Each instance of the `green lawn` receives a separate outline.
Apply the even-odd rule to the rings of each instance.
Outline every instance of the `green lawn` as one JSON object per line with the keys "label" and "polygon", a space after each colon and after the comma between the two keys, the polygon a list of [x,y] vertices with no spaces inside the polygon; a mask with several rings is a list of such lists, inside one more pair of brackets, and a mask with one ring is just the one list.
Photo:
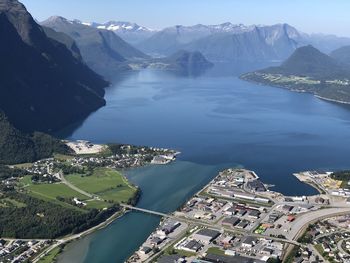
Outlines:
{"label": "green lawn", "polygon": [[106,200],[112,200],[116,202],[125,202],[129,200],[136,192],[136,188],[128,183],[128,181],[117,171],[105,168],[96,168],[92,176],[82,176],[78,174],[74,174],[66,176],[67,180],[77,187],[89,193],[95,194],[101,197]]}
{"label": "green lawn", "polygon": [[82,211],[82,209],[62,201],[56,200],[58,196],[66,198],[72,198],[76,197],[80,199],[80,200],[84,200],[89,198],[73,190],[64,184],[63,183],[45,184],[33,184],[31,181],[30,176],[25,176],[20,182],[20,183],[28,193],[30,195],[36,198],[42,199],[42,200],[56,203],[65,207],[70,208],[79,209],[77,210]]}
{"label": "green lawn", "polygon": [[49,201],[52,200],[56,200],[56,197],[60,196],[66,198],[72,198],[76,197],[80,199],[80,200],[84,200],[88,198],[88,197],[77,192],[62,183],[56,183],[54,184],[33,184],[28,186],[27,189],[31,191],[30,192],[38,197],[40,197]]}
{"label": "green lawn", "polygon": [[55,262],[58,255],[61,251],[61,248],[59,247],[57,247],[52,250],[46,255],[37,262],[40,263],[50,263]]}
{"label": "green lawn", "polygon": [[18,186],[23,187],[27,186],[32,184],[31,177],[32,176],[26,176],[22,178],[21,178],[18,184]]}
{"label": "green lawn", "polygon": [[84,207],[88,208],[92,208],[101,209],[106,208],[110,206],[111,206],[111,204],[107,202],[96,200],[86,200],[85,203],[88,204]]}
{"label": "green lawn", "polygon": [[209,249],[208,247],[207,253],[218,255],[225,255],[225,251],[224,251],[221,249],[217,247],[210,247]]}

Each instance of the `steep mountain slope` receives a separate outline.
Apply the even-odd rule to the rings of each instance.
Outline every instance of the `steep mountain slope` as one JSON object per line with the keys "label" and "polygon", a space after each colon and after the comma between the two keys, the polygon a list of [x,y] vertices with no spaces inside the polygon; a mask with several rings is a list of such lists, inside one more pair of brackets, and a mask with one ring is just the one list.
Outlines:
{"label": "steep mountain slope", "polygon": [[307,92],[314,94],[323,98],[339,102],[350,103],[350,68],[342,63],[321,52],[315,48],[309,45],[309,46],[299,47],[280,67],[272,67],[258,71],[242,75],[241,78],[247,80],[268,85],[282,87],[296,91]]}
{"label": "steep mountain slope", "polygon": [[50,38],[55,40],[63,44],[72,52],[73,56],[80,60],[83,60],[79,49],[74,40],[66,34],[62,33],[63,32],[58,32],[48,27],[41,26],[47,36]]}
{"label": "steep mountain slope", "polygon": [[129,43],[133,45],[135,45],[142,41],[143,41],[150,37],[155,33],[158,31],[133,23],[120,21],[110,21],[102,24],[98,23],[91,22],[93,23],[83,23],[83,24],[91,26],[98,29],[103,29],[107,30],[112,31],[119,36],[124,40]]}
{"label": "steep mountain slope", "polygon": [[0,34],[1,38],[0,45],[0,66],[2,73],[0,80],[0,108],[8,118],[11,123],[21,130],[29,131],[38,130],[43,131],[56,130],[87,115],[105,104],[103,97],[105,88],[108,84],[80,61],[72,56],[71,52],[62,44],[46,36],[43,30],[33,19],[22,4],[15,0],[0,0]]}
{"label": "steep mountain slope", "polygon": [[345,46],[343,47],[342,47],[333,51],[330,53],[330,57],[331,57],[336,60],[344,64],[346,64],[350,66],[350,46]]}
{"label": "steep mountain slope", "polygon": [[147,56],[127,43],[111,31],[97,29],[83,24],[79,21],[69,21],[62,17],[52,17],[41,23],[43,25],[53,29],[56,31],[65,33],[75,40],[80,50],[82,56],[84,60],[90,67],[103,76],[110,78],[121,70],[125,70],[123,62],[127,60],[147,58]]}
{"label": "steep mountain slope", "polygon": [[39,159],[51,157],[53,153],[60,153],[65,154],[70,153],[71,150],[64,144],[48,135],[41,133],[37,133],[37,132],[32,135],[28,135],[23,133],[12,126],[9,122],[4,114],[0,110],[0,164],[14,164],[21,163],[32,162]]}

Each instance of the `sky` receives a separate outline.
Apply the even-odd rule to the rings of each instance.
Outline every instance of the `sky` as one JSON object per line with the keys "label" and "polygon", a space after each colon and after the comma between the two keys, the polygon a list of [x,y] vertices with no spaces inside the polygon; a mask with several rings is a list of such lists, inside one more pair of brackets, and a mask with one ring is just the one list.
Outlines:
{"label": "sky", "polygon": [[350,36],[350,0],[21,0],[36,19],[41,21],[53,15],[59,15],[71,19],[78,19],[84,22],[105,22],[110,20],[135,22],[141,25],[156,29],[161,29],[165,27],[176,25],[217,24],[227,22],[249,24],[262,24],[267,25],[279,23],[287,23],[306,33],[321,33],[334,34],[340,36]]}

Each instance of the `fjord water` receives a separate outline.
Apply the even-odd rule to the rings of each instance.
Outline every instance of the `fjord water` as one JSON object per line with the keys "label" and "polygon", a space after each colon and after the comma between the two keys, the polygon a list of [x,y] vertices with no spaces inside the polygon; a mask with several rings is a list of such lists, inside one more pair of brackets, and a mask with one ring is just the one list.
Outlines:
{"label": "fjord water", "polygon": [[[316,193],[315,189],[299,182],[292,176],[293,172],[309,169],[324,169],[328,170],[349,168],[350,144],[350,112],[349,107],[322,101],[308,94],[295,93],[281,89],[256,85],[240,80],[233,75],[219,75],[211,73],[198,77],[183,77],[155,71],[142,71],[124,76],[108,89],[106,95],[107,105],[93,114],[78,126],[61,132],[69,139],[86,139],[97,143],[116,142],[172,148],[182,152],[178,161],[166,166],[149,166],[125,171],[128,178],[135,184],[141,187],[143,194],[137,206],[163,212],[172,212],[217,174],[223,168],[240,166],[255,170],[264,182],[275,185],[273,189],[289,195],[310,195]],[[66,251],[60,258],[59,262],[122,262],[136,250],[159,223],[158,217],[132,212],[116,221],[106,228],[69,245]]]}

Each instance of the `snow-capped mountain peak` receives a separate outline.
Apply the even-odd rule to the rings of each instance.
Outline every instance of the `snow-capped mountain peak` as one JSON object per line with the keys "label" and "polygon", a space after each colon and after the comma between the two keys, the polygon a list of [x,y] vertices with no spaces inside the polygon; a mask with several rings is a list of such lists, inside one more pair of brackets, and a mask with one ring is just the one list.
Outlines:
{"label": "snow-capped mountain peak", "polygon": [[112,31],[117,32],[154,32],[155,30],[142,26],[139,25],[135,23],[120,21],[111,21],[101,24],[92,22],[88,22],[82,23],[99,29],[103,29]]}

